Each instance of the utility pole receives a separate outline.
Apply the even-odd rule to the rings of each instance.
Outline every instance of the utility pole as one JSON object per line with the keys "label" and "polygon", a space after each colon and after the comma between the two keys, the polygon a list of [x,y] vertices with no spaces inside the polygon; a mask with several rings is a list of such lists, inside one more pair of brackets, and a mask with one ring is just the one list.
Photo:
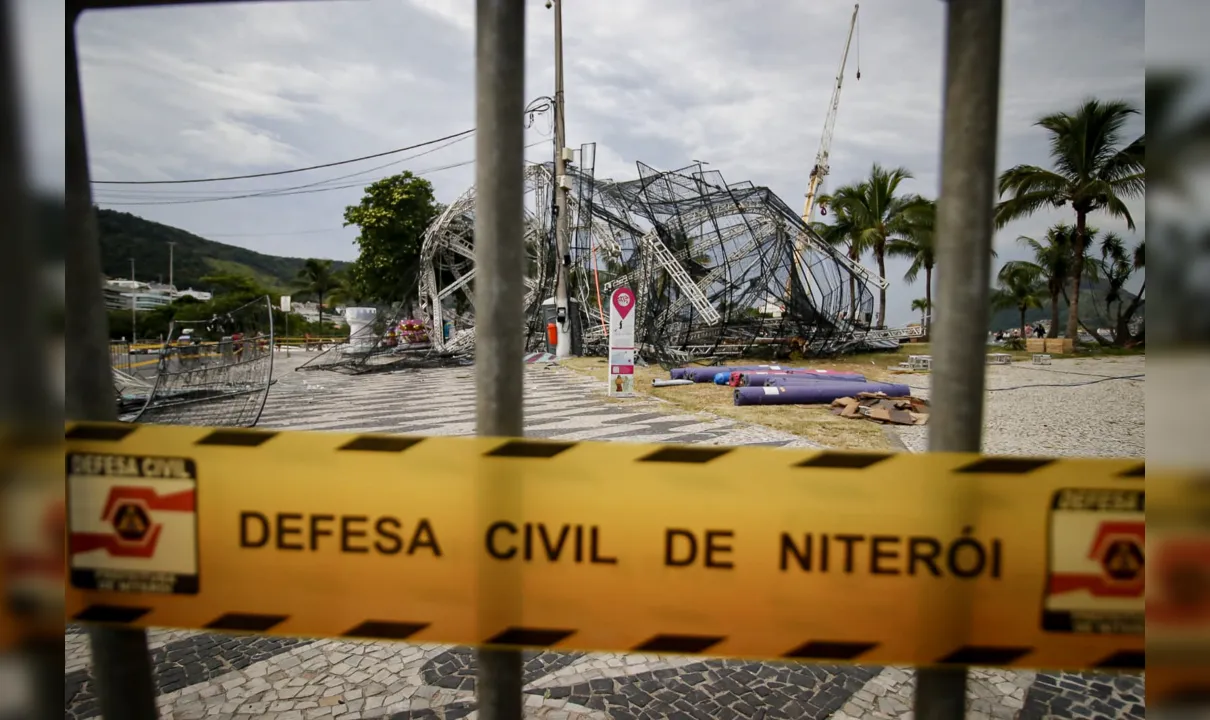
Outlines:
{"label": "utility pole", "polygon": [[174,247],[176,243],[172,241],[167,243],[169,248],[169,281],[168,285],[175,289],[174,280]]}
{"label": "utility pole", "polygon": [[555,81],[554,112],[555,147],[554,152],[554,188],[556,205],[555,230],[557,263],[556,284],[557,339],[556,358],[563,359],[571,356],[571,330],[572,324],[569,307],[569,226],[567,188],[563,186],[566,181],[565,122],[565,111],[562,42],[562,0],[548,0],[547,7],[554,10]]}
{"label": "utility pole", "polygon": [[[936,240],[938,287],[934,326],[932,403],[936,411],[930,419],[929,452],[978,452],[981,447],[986,359],[986,319],[988,315],[991,252],[993,239],[1003,6],[1001,0],[947,0],[947,29],[941,177]],[[966,667],[918,669],[914,708],[916,720],[961,720],[965,715]],[[934,630],[939,634],[963,634],[970,623],[970,596],[966,593],[948,593],[929,599],[940,604],[947,620]],[[978,510],[962,501],[938,511],[961,526],[975,520]]]}
{"label": "utility pole", "polygon": [[[132,345],[137,343],[137,319],[136,315],[137,309],[136,305],[137,301],[137,288],[132,286],[131,293],[131,321],[132,325],[131,329],[132,341]],[[135,259],[130,257],[131,269],[131,279],[132,283],[136,282],[135,271]]]}
{"label": "utility pole", "polygon": [[[479,363],[476,375],[476,405],[477,435],[515,437],[524,435],[523,418],[525,253],[524,236],[524,150],[525,0],[476,0],[476,141],[475,286],[477,315],[475,328],[477,356],[495,361]],[[478,652],[477,707],[480,720],[522,720],[523,657],[518,650],[483,649]],[[481,625],[503,628],[524,600],[515,563],[484,565],[479,574]],[[509,468],[497,462],[479,497],[480,514],[496,514],[519,504],[515,482],[508,482]]]}

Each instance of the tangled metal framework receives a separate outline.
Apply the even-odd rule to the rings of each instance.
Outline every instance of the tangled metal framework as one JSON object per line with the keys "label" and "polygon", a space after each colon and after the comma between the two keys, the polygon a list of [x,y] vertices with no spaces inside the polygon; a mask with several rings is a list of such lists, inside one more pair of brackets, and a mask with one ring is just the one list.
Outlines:
{"label": "tangled metal framework", "polygon": [[[554,295],[557,259],[553,232],[556,210],[552,190],[559,180],[569,188],[569,290],[582,332],[584,353],[603,353],[607,343],[607,301],[613,289],[627,284],[636,294],[636,338],[642,358],[669,365],[702,358],[747,354],[820,356],[841,353],[867,343],[874,298],[867,285],[877,278],[818,237],[798,215],[768,189],[748,182],[728,184],[718,171],[706,171],[698,164],[674,172],[661,172],[639,162],[639,179],[622,182],[594,179],[595,145],[587,144],[579,150],[579,162],[557,181],[551,163],[530,165],[525,172],[524,239],[527,251],[524,305],[526,352],[545,350],[547,309],[543,302]],[[418,300],[379,308],[372,341],[336,348],[304,365],[356,373],[466,361],[474,350],[474,219],[476,194],[473,186],[449,205],[424,233],[415,288],[408,294]]]}
{"label": "tangled metal framework", "polygon": [[252,427],[259,421],[272,381],[274,335],[272,302],[265,296],[207,321],[173,321],[155,364],[154,377],[114,368],[120,420],[130,422],[185,425]]}
{"label": "tangled metal framework", "polygon": [[[874,276],[820,239],[790,208],[766,188],[747,182],[727,185],[719,171],[704,171],[700,164],[675,172],[661,172],[639,162],[639,179],[623,182],[593,179],[594,147],[586,144],[580,151],[581,164],[568,170],[570,227],[569,279],[571,296],[577,301],[586,351],[602,351],[606,342],[606,306],[611,290],[626,284],[637,293],[636,339],[645,358],[669,364],[709,356],[798,351],[805,356],[833,354],[852,348],[867,331],[874,299],[867,286]],[[450,318],[462,329],[473,324],[473,220],[475,195],[473,187],[447,208],[426,233],[421,257],[420,304],[438,348],[446,347],[436,331]],[[545,340],[542,300],[553,295],[556,260],[552,233],[554,209],[550,190],[555,184],[551,163],[527,169],[525,235],[529,258],[526,282],[527,352],[541,350]],[[466,349],[474,337],[458,335],[459,349]]]}

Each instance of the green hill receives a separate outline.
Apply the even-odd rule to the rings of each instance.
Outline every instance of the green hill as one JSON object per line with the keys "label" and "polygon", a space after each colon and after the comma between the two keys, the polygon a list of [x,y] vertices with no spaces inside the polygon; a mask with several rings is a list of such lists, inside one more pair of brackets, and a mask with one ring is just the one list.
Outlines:
{"label": "green hill", "polygon": [[[1080,319],[1091,327],[1112,327],[1114,321],[1104,315],[1104,300],[1107,290],[1107,284],[1103,281],[1092,284],[1091,288],[1086,280],[1080,291]],[[988,331],[1007,330],[1019,327],[1020,315],[1016,309],[1005,309],[993,312],[988,325]],[[1026,310],[1026,322],[1031,324],[1037,321],[1049,319],[1051,314],[1049,302],[1044,302],[1042,308]],[[1060,296],[1060,329],[1066,326],[1068,303]],[[1135,297],[1132,293],[1123,290],[1122,294],[1127,304]],[[1145,299],[1139,311],[1141,315],[1145,306]]]}
{"label": "green hill", "polygon": [[[239,274],[250,276],[267,289],[276,293],[289,292],[305,259],[269,255],[209,240],[177,228],[147,220],[133,214],[98,208],[97,217],[103,274],[110,277],[125,278],[130,277],[130,259],[134,258],[136,275],[138,280],[168,279],[169,265],[169,242],[175,243],[173,250],[174,283],[179,288],[190,288],[210,291],[214,289],[201,279],[212,275]],[[340,270],[348,264],[335,260],[333,270]]]}

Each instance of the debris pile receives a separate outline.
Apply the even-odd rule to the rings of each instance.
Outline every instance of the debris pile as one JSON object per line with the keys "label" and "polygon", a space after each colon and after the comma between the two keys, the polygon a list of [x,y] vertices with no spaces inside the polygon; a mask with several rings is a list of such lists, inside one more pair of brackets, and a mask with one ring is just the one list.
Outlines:
{"label": "debris pile", "polygon": [[833,414],[848,418],[865,419],[885,424],[910,425],[925,425],[929,418],[929,404],[927,400],[910,396],[891,397],[882,392],[861,392],[852,397],[844,397],[834,400],[831,404]]}

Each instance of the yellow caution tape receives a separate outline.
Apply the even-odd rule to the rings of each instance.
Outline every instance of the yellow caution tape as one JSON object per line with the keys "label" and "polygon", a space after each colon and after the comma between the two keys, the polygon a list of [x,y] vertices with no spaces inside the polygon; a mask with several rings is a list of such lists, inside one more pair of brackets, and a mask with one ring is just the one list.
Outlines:
{"label": "yellow caution tape", "polygon": [[370,435],[71,423],[66,430],[70,577],[66,614],[74,621],[310,636],[356,637],[429,642],[886,663],[1142,669],[1144,652],[1144,465],[1138,460],[1046,459],[949,454],[920,455],[612,443]]}

